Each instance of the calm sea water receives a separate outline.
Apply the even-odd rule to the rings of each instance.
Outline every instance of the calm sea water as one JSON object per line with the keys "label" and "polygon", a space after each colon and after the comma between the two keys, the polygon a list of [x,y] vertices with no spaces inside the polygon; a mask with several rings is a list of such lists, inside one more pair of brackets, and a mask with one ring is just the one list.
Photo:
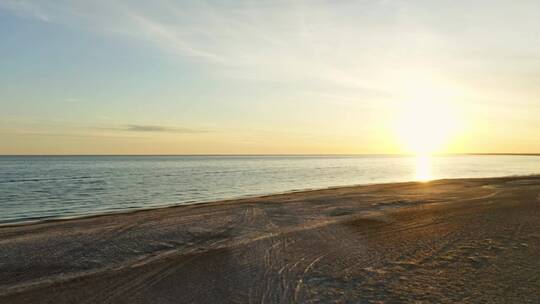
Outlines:
{"label": "calm sea water", "polygon": [[240,156],[230,157],[188,156],[137,156],[31,157],[0,157],[0,223],[52,218],[68,217],[120,211],[131,209],[194,203],[295,190],[348,185],[464,177],[478,177],[540,174],[540,156],[479,156],[448,156],[427,158],[378,156]]}

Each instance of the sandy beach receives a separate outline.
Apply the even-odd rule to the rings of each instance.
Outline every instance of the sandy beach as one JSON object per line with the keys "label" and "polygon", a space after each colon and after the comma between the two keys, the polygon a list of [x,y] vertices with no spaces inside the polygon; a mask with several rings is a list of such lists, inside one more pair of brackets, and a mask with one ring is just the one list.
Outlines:
{"label": "sandy beach", "polygon": [[336,188],[119,214],[0,227],[0,303],[409,303],[536,303],[540,297],[540,177],[510,177],[503,178],[440,180],[427,183],[402,183]]}

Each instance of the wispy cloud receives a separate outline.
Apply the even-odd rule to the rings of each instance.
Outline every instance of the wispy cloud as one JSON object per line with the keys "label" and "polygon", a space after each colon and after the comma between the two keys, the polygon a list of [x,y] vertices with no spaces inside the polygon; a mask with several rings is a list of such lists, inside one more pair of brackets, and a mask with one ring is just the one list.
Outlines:
{"label": "wispy cloud", "polygon": [[181,127],[158,125],[129,124],[124,125],[104,124],[93,126],[84,128],[90,130],[108,131],[112,131],[116,133],[122,132],[123,133],[168,133],[185,134],[208,133],[213,132],[210,130],[195,128]]}
{"label": "wispy cloud", "polygon": [[207,130],[202,130],[186,128],[171,127],[152,125],[128,125],[123,127],[117,128],[112,128],[115,130],[127,131],[136,132],[160,132],[179,133],[183,133],[187,134],[192,133],[207,133]]}
{"label": "wispy cloud", "polygon": [[[380,101],[391,95],[393,99],[405,99],[411,78],[419,75],[425,78],[438,78],[449,83],[450,78],[473,82],[488,79],[498,87],[502,81],[494,76],[493,69],[505,69],[504,77],[511,78],[520,73],[513,63],[498,59],[503,54],[508,58],[517,58],[524,53],[538,54],[540,42],[532,30],[537,23],[539,1],[524,1],[518,6],[511,6],[502,1],[455,3],[451,1],[440,1],[432,4],[424,1],[247,1],[175,1],[165,0],[145,1],[2,0],[0,7],[19,15],[113,35],[128,37],[219,76],[254,81],[294,84],[303,90],[315,88],[325,94],[334,94],[339,90],[348,89],[349,97]],[[519,20],[500,22],[508,15],[520,16]],[[490,14],[484,14],[486,5],[490,5]],[[512,92],[511,81],[504,81]]]}
{"label": "wispy cloud", "polygon": [[151,133],[191,134],[204,133],[211,133],[214,131],[205,129],[173,126],[137,124],[124,124],[102,123],[91,125],[69,121],[34,120],[32,119],[26,120],[17,118],[13,119],[5,118],[0,124],[0,133],[5,134],[14,133],[22,135],[77,136],[102,137],[127,137],[134,138],[137,136],[150,136]]}
{"label": "wispy cloud", "polygon": [[6,0],[0,3],[0,9],[5,9],[11,11],[17,15],[25,17],[34,18],[44,22],[49,22],[50,20],[48,13],[46,13],[44,9],[40,7],[31,1]]}
{"label": "wispy cloud", "polygon": [[[394,3],[386,1],[359,2],[311,1],[259,1],[217,2],[156,0],[150,3],[127,1],[75,1],[61,0],[50,2],[32,0],[8,1],[1,6],[29,16],[48,21],[78,26],[92,30],[126,36],[193,63],[210,72],[221,76],[246,80],[294,83],[313,86],[323,84],[327,86],[352,88],[358,90],[356,94],[362,95],[364,91],[389,91],[388,84],[383,81],[390,72],[388,67],[398,68],[403,65],[402,52],[421,46],[427,53],[435,47],[438,51],[443,47],[435,34],[404,18],[403,4],[398,1]],[[424,53],[408,53],[408,64],[426,57]]]}

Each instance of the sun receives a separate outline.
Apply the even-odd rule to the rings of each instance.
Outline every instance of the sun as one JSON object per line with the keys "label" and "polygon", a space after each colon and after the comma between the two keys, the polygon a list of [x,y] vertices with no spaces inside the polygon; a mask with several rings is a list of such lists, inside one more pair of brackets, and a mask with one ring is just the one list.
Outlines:
{"label": "sun", "polygon": [[462,109],[463,105],[460,101],[466,96],[460,85],[439,74],[420,69],[404,69],[394,75],[389,81],[394,89],[395,94],[392,112],[392,122],[395,138],[401,153],[420,155],[428,155],[447,152],[456,147],[458,138],[463,130],[463,124]]}
{"label": "sun", "polygon": [[458,122],[453,110],[446,104],[439,102],[418,101],[409,103],[401,109],[396,121],[395,128],[400,145],[405,152],[420,155],[430,155],[436,153],[444,152],[450,143],[458,128]]}

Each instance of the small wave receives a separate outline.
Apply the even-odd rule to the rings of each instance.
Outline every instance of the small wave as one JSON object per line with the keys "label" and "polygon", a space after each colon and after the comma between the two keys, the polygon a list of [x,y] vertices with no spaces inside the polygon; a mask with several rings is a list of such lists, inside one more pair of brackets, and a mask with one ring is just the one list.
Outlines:
{"label": "small wave", "polygon": [[33,182],[54,181],[76,180],[83,179],[99,178],[100,177],[89,176],[79,176],[77,177],[54,178],[43,178],[23,179],[13,179],[2,181],[0,181],[0,184],[5,183],[14,183]]}

